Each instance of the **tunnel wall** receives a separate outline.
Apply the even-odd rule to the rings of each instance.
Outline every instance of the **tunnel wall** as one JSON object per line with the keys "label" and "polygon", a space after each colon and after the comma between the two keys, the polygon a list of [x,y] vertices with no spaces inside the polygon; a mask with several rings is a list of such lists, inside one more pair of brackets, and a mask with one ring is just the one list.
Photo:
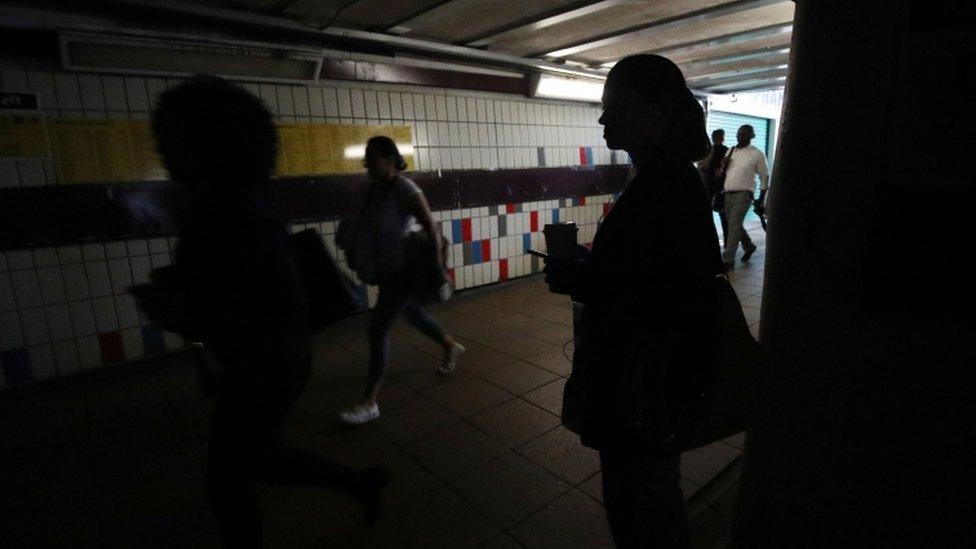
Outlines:
{"label": "tunnel wall", "polygon": [[[603,144],[596,106],[481,92],[330,81],[314,86],[242,83],[265,100],[278,122],[411,125],[418,171],[411,174],[430,196],[434,214],[450,244],[448,260],[457,289],[468,289],[539,272],[539,262],[524,252],[529,247],[542,248],[541,227],[557,219],[578,222],[583,242],[590,239],[611,195],[623,185],[627,166],[609,166],[617,160]],[[150,269],[168,264],[177,241],[165,182],[58,186],[52,161],[0,159],[0,209],[7,208],[0,232],[0,387],[19,385],[146,357],[184,347],[181,338],[152,325],[140,312],[125,288],[146,280]],[[149,119],[157,93],[178,83],[178,79],[64,72],[43,63],[10,59],[0,60],[0,90],[37,93],[48,117]],[[274,183],[283,215],[293,230],[314,226],[333,252],[336,218],[361,200],[362,176],[281,179]],[[359,285],[364,303],[375,301],[375,289]]]}

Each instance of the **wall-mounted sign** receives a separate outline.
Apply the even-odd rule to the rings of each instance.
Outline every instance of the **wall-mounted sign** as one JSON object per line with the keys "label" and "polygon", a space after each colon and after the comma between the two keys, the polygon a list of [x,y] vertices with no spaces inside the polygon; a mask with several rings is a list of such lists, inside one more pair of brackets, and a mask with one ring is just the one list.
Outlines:
{"label": "wall-mounted sign", "polygon": [[366,143],[370,137],[381,135],[389,137],[394,140],[405,159],[410,171],[415,167],[411,129],[409,126],[328,124],[296,124],[278,124],[280,143],[276,175],[283,176],[362,172]]}
{"label": "wall-mounted sign", "polygon": [[32,93],[13,93],[0,91],[0,157],[9,158],[43,158],[48,156],[49,148],[43,113],[40,111],[37,95]]}
{"label": "wall-mounted sign", "polygon": [[149,121],[133,120],[80,120],[58,119],[52,121],[51,128],[54,155],[58,181],[65,184],[123,181],[158,180],[166,177],[155,149]]}
{"label": "wall-mounted sign", "polygon": [[[58,181],[67,184],[125,181],[164,180],[167,176],[157,152],[150,121],[109,119],[93,120],[57,119],[51,122],[51,135]],[[407,126],[372,125],[312,124],[278,123],[279,145],[276,176],[313,175],[362,172],[366,141],[372,136],[383,135],[393,139],[407,162],[409,171],[415,168],[411,128]]]}

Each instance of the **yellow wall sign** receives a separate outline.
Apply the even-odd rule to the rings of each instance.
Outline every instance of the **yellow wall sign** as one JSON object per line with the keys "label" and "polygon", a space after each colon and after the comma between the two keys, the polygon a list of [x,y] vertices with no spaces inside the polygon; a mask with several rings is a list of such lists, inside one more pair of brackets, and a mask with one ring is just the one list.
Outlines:
{"label": "yellow wall sign", "polygon": [[43,114],[40,110],[36,94],[30,93],[20,93],[0,92],[0,157],[9,158],[46,158],[49,154],[49,147]]}
{"label": "yellow wall sign", "polygon": [[279,124],[278,129],[280,141],[276,175],[287,176],[340,173],[354,173],[363,171],[362,161],[364,157],[366,141],[372,136],[381,135],[392,138],[397,144],[408,165],[408,171],[415,168],[411,130],[409,126],[325,124]]}
{"label": "yellow wall sign", "polygon": [[62,183],[86,183],[164,179],[165,174],[155,148],[149,122],[134,120],[82,120],[56,119],[51,124],[52,141],[58,180]]}
{"label": "yellow wall sign", "polygon": [[[57,119],[51,121],[50,128],[56,168],[59,182],[68,184],[125,181],[161,180],[167,177],[157,153],[150,121],[109,119],[87,120]],[[281,123],[277,125],[279,136],[279,147],[276,176],[289,176],[363,172],[362,164],[367,140],[374,135],[388,136],[396,142],[410,169],[415,167],[410,126],[314,124]]]}

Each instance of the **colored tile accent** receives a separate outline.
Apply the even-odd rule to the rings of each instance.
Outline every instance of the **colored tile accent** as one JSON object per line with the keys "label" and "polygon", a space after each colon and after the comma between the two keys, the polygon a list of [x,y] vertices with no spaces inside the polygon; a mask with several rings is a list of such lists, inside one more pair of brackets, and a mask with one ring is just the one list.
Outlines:
{"label": "colored tile accent", "polygon": [[456,286],[456,278],[455,269],[452,268],[447,270],[447,275],[450,282],[453,286]]}
{"label": "colored tile accent", "polygon": [[532,211],[530,214],[530,232],[539,232],[539,211]]}
{"label": "colored tile accent", "polygon": [[491,261],[491,253],[490,240],[486,239],[481,241],[481,257],[483,262],[487,262]]}
{"label": "colored tile accent", "polygon": [[462,231],[462,221],[459,219],[453,219],[452,222],[452,243],[456,244],[461,243],[463,238]]}
{"label": "colored tile accent", "polygon": [[3,351],[0,355],[0,362],[2,362],[5,379],[8,385],[12,385],[29,382],[34,380],[29,354],[25,348]]}
{"label": "colored tile accent", "polygon": [[586,198],[585,196],[581,196],[578,200],[578,205],[583,206],[587,205],[586,204]]}
{"label": "colored tile accent", "polygon": [[554,208],[556,209],[552,209],[552,215],[553,223],[559,223],[560,221],[559,208]]}
{"label": "colored tile accent", "polygon": [[515,213],[515,204],[511,203],[507,203],[509,204],[506,204],[506,213],[510,214]]}
{"label": "colored tile accent", "polygon": [[586,165],[594,165],[593,152],[592,147],[586,147],[585,152],[586,150]]}
{"label": "colored tile accent", "polygon": [[165,351],[165,343],[162,329],[156,326],[141,326],[141,332],[144,350],[146,355],[157,353]]}
{"label": "colored tile accent", "polygon": [[523,234],[523,252],[524,252],[529,249],[531,249],[531,234],[527,233]]}
{"label": "colored tile accent", "polygon": [[543,147],[537,147],[537,154],[538,166],[542,167],[546,167],[545,151]]}
{"label": "colored tile accent", "polygon": [[465,219],[462,219],[462,233],[464,242],[470,242],[472,239],[472,221],[469,217]]}
{"label": "colored tile accent", "polygon": [[608,202],[603,204],[603,215],[605,215],[609,212],[611,208],[611,204]]}
{"label": "colored tile accent", "polygon": [[124,349],[120,331],[112,331],[98,334],[98,340],[103,364],[109,364],[123,362],[125,359]]}
{"label": "colored tile accent", "polygon": [[479,264],[483,262],[482,253],[482,247],[480,242],[475,242],[470,246],[471,250],[470,254],[472,264]]}
{"label": "colored tile accent", "polygon": [[579,147],[579,157],[580,165],[587,165],[587,161],[586,148],[584,147]]}
{"label": "colored tile accent", "polygon": [[508,259],[501,259],[499,262],[499,276],[500,280],[507,280],[509,277],[508,263]]}

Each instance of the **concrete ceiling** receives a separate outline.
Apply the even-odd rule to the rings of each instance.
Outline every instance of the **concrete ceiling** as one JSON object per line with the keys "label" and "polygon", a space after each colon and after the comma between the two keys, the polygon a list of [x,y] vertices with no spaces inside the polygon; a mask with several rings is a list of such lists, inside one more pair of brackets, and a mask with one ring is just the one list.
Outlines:
{"label": "concrete ceiling", "polygon": [[[660,53],[679,63],[688,78],[710,78],[735,86],[737,74],[746,82],[748,74],[780,70],[788,58],[794,5],[790,0],[292,0],[150,0],[144,3],[162,9],[165,3],[191,4],[243,14],[283,18],[317,29],[336,27],[477,48],[491,52],[603,69],[624,56],[646,52]],[[768,88],[768,82],[756,84]]]}

